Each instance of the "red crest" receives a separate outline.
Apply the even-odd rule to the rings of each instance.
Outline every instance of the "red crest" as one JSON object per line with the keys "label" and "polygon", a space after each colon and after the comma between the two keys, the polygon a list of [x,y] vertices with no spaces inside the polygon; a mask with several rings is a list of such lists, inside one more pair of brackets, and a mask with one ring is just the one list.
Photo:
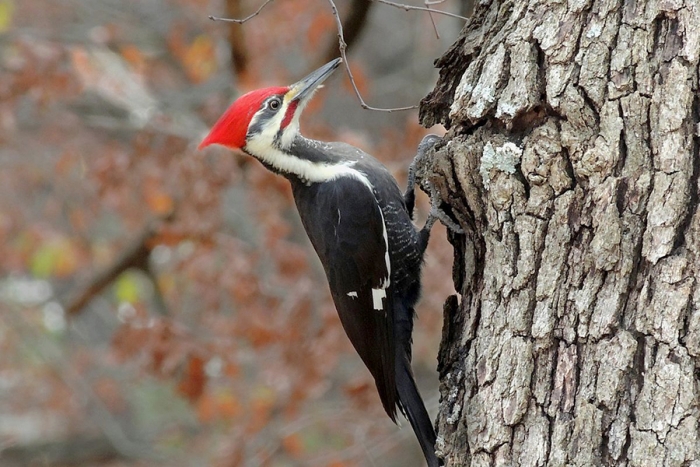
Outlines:
{"label": "red crest", "polygon": [[288,91],[288,87],[271,87],[255,90],[247,93],[237,99],[218,120],[211,129],[209,133],[199,145],[197,149],[202,149],[213,144],[219,144],[234,149],[241,149],[245,144],[246,135],[251,120],[253,116],[260,108],[261,103],[267,98],[272,95],[279,94],[284,94]]}

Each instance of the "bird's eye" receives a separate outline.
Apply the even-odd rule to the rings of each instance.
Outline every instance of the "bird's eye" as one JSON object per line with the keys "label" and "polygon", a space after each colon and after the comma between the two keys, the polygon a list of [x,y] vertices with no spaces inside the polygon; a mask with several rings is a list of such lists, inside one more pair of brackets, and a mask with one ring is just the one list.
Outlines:
{"label": "bird's eye", "polygon": [[281,103],[279,99],[271,99],[273,100],[269,101],[268,106],[271,110],[278,110],[281,105]]}

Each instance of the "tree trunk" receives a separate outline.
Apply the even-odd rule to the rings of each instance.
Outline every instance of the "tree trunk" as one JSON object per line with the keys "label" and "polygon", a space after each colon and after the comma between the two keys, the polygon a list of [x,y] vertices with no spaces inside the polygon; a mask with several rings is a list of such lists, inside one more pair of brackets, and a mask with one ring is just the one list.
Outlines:
{"label": "tree trunk", "polygon": [[700,47],[700,2],[696,0],[640,1],[629,0],[483,1],[453,47],[437,62],[441,77],[434,91],[422,101],[421,118],[426,127],[442,121],[449,129],[446,142],[421,171],[439,189],[445,206],[467,233],[450,237],[455,250],[454,283],[460,295],[446,300],[443,338],[439,359],[441,386],[438,451],[448,466],[514,465],[519,466],[557,465],[700,466],[700,214],[698,209],[700,162],[698,70]]}

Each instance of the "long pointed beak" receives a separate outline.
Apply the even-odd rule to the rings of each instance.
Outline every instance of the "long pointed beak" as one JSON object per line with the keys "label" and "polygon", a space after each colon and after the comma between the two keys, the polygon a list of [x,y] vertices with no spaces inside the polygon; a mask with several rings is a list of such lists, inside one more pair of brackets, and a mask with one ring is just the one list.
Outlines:
{"label": "long pointed beak", "polygon": [[341,58],[337,58],[314,71],[304,78],[291,86],[289,87],[293,93],[291,99],[301,102],[312,95],[319,87],[333,72],[340,64],[343,60]]}

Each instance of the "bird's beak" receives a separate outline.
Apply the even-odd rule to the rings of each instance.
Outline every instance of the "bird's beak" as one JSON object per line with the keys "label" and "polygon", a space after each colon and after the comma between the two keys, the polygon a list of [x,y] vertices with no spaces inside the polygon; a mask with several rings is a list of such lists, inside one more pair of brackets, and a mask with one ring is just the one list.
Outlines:
{"label": "bird's beak", "polygon": [[303,102],[313,95],[313,94],[319,87],[333,72],[340,64],[342,60],[341,58],[337,58],[314,71],[304,78],[291,86],[289,95],[291,99],[299,102]]}

